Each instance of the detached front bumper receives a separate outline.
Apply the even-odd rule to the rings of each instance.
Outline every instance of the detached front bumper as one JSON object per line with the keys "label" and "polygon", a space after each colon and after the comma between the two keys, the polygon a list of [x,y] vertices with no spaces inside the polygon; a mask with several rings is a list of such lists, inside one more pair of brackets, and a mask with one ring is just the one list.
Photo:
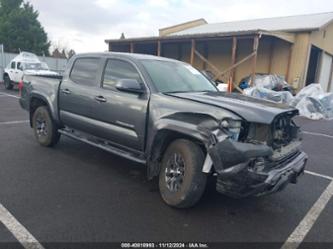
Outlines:
{"label": "detached front bumper", "polygon": [[[212,159],[217,177],[217,191],[236,198],[240,198],[250,196],[257,196],[269,194],[282,190],[290,183],[296,183],[298,178],[304,171],[307,160],[307,154],[295,148],[279,159],[271,160],[273,152],[268,146],[262,145],[245,144],[228,141],[219,146],[214,149],[210,150],[210,155]],[[235,163],[232,167],[227,163]]]}

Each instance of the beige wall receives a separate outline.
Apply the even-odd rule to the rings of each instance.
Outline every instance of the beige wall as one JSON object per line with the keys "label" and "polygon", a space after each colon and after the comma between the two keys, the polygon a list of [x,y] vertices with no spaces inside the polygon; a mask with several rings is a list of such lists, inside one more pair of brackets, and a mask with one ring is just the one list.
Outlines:
{"label": "beige wall", "polygon": [[[253,40],[247,39],[246,40],[242,39],[243,40],[239,40],[237,48],[237,57],[236,61],[238,61],[242,59],[251,53],[252,53],[253,49]],[[237,83],[242,79],[252,74],[252,64],[253,60],[251,59],[247,61],[238,66],[235,71],[235,82]],[[264,64],[260,61],[264,58],[262,55],[259,55],[261,49],[258,50],[257,68],[257,72],[262,71],[259,65],[263,65]],[[261,45],[261,40],[260,43]]]}
{"label": "beige wall", "polygon": [[160,36],[164,36],[177,32],[191,28],[199,26],[208,23],[203,19],[200,19],[196,20],[180,24],[173,26],[160,29],[159,30],[159,34]]}
{"label": "beige wall", "polygon": [[[290,48],[292,44],[274,37],[263,36],[260,40],[258,52],[256,73],[267,73],[278,74],[284,76],[286,76]],[[223,71],[231,66],[231,61],[232,39],[227,40],[213,41],[207,42],[207,59],[220,70]],[[191,46],[190,41],[186,43],[172,43],[163,45],[163,56],[176,59],[179,59],[188,63],[190,62],[190,56]],[[238,39],[236,61],[238,61],[252,53],[253,47],[253,39]],[[235,75],[235,82],[237,83],[245,77],[251,75],[252,71],[252,60],[250,59],[236,68]],[[196,57],[195,58],[194,66],[200,70],[204,69],[204,63],[200,58]],[[203,43],[199,43],[195,46],[199,52],[204,55],[204,47]],[[221,79],[225,81],[228,79],[228,75],[227,75]],[[215,71],[207,65],[207,69],[213,72]],[[270,68],[270,56],[271,60],[271,71]],[[181,50],[181,55],[177,54]],[[181,45],[181,49],[177,47]]]}
{"label": "beige wall", "polygon": [[[221,71],[226,69],[226,68],[230,67],[231,63],[231,54],[232,44],[231,40],[223,40],[219,41],[212,41],[207,43],[208,50],[207,57],[208,60]],[[213,72],[213,73],[217,73],[208,65],[207,66],[207,70],[209,70]],[[227,77],[222,79],[226,81]],[[199,58],[196,59],[199,60]]]}
{"label": "beige wall", "polygon": [[300,33],[296,35],[295,42],[292,48],[288,81],[290,83],[296,88],[300,88],[304,86],[306,78],[306,74],[308,63],[310,47],[310,34],[308,33]]}
{"label": "beige wall", "polygon": [[333,23],[330,24],[319,31],[312,32],[310,39],[310,42],[314,45],[324,50],[330,54],[333,55]]}
{"label": "beige wall", "polygon": [[[266,36],[261,38],[259,45],[257,61],[257,66],[256,73],[271,73],[286,76],[289,55],[290,43],[276,38]],[[207,59],[220,70],[223,71],[231,66],[231,61],[232,39],[227,40],[213,41],[207,42]],[[190,55],[191,47],[190,42],[180,44],[175,43],[163,45],[163,56],[176,59],[178,58],[188,63],[190,62]],[[236,62],[252,53],[253,47],[253,39],[238,39]],[[238,82],[245,77],[251,75],[252,71],[252,60],[248,60],[235,69],[235,82]],[[196,57],[195,58],[194,66],[200,70],[204,69],[204,63],[200,58]],[[204,45],[200,42],[196,47],[199,52],[204,55]],[[270,63],[270,57],[272,57],[271,68],[271,72],[269,67]],[[215,71],[207,65],[207,69],[213,72]],[[226,81],[228,77],[227,75],[221,79]],[[181,56],[180,58],[176,52],[181,51]],[[176,46],[182,46],[181,50]],[[271,45],[274,40],[274,46]]]}
{"label": "beige wall", "polygon": [[[268,73],[281,75],[286,77],[288,61],[290,45],[288,42],[272,37],[263,36],[260,40],[258,51],[257,60],[256,73],[261,73],[268,74]],[[252,72],[252,60],[250,60],[237,67],[236,72],[236,81],[238,82],[243,78],[250,75]],[[253,46],[253,40],[242,40],[239,45],[237,54],[238,60],[243,58],[252,52]]]}
{"label": "beige wall", "polygon": [[272,46],[272,50],[273,50],[271,54],[272,56],[271,73],[282,75],[285,77],[287,77],[288,64],[288,60],[292,44],[289,43],[283,40],[278,39],[274,39],[273,45]]}

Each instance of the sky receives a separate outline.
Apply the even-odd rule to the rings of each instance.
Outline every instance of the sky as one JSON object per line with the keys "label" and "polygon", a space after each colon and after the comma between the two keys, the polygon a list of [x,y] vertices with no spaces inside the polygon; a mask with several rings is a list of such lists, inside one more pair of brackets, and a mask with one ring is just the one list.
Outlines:
{"label": "sky", "polygon": [[29,0],[39,13],[39,19],[48,34],[50,40],[55,47],[70,49],[74,49],[77,53],[86,52],[90,52],[107,51],[107,46],[104,41],[105,39],[120,38],[122,31],[126,38],[158,35],[158,29],[184,22],[200,18],[206,19],[210,23],[271,17],[273,17],[333,11],[333,0],[327,0],[236,0],[148,0],[59,0],[55,1],[39,0]]}

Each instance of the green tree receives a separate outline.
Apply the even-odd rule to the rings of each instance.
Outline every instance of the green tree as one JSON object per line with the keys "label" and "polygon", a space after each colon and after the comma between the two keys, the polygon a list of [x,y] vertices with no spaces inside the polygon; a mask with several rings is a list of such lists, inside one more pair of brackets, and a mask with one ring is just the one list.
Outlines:
{"label": "green tree", "polygon": [[20,51],[28,51],[40,55],[49,55],[50,42],[48,40],[47,34],[38,20],[39,13],[33,7],[29,2],[23,2],[23,0],[0,0],[0,43],[4,44],[5,52],[12,52],[16,53]]}

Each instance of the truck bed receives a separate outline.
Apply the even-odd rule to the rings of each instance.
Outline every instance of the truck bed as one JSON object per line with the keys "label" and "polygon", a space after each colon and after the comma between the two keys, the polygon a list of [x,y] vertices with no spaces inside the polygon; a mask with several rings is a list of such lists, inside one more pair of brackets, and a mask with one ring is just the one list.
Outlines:
{"label": "truck bed", "polygon": [[58,105],[58,101],[57,97],[58,93],[58,89],[62,80],[62,76],[45,76],[25,75],[23,79],[23,83],[24,87],[22,89],[20,101],[20,105],[25,109],[29,111],[30,101],[35,96],[41,96],[45,98],[45,102],[52,103],[51,108],[54,110],[50,110],[54,116],[54,117],[58,117],[58,111],[57,109]]}

